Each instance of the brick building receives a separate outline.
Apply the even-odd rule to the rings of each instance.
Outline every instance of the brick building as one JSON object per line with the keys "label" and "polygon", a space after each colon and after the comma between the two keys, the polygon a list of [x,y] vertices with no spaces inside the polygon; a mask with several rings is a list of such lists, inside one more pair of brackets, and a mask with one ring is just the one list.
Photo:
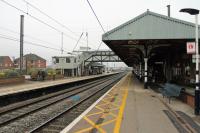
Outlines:
{"label": "brick building", "polygon": [[[23,60],[23,68],[28,68],[26,69],[35,68],[46,68],[46,60],[39,56],[35,54],[29,53],[31,54],[28,54],[24,55]],[[17,68],[19,68],[20,61],[18,57],[17,59],[14,60],[15,66]]]}
{"label": "brick building", "polygon": [[3,69],[10,69],[14,67],[13,62],[10,58],[9,56],[0,56],[0,67],[1,71]]}

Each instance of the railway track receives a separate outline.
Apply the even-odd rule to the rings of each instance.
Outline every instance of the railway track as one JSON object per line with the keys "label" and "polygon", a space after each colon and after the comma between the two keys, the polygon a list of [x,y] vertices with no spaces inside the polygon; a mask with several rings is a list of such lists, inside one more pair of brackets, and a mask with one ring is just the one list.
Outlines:
{"label": "railway track", "polygon": [[0,110],[0,132],[37,132],[53,121],[57,119],[64,114],[75,108],[82,103],[90,99],[95,95],[104,90],[113,84],[123,76],[123,74],[119,74],[112,76],[108,77],[82,85],[74,87],[61,91],[51,94],[46,95],[41,97],[28,100],[19,104],[14,104],[12,107],[11,105]]}

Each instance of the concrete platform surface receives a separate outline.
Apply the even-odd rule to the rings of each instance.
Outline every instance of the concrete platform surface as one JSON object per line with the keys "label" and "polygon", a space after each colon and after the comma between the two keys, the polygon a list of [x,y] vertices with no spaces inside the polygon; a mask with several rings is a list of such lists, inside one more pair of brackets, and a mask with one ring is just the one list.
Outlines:
{"label": "concrete platform surface", "polygon": [[103,96],[87,110],[64,129],[61,133],[176,133],[180,132],[177,129],[165,113],[164,110],[169,110],[155,95],[152,91],[143,89],[143,85],[136,80],[132,76],[130,72],[128,75],[121,80],[109,91]]}
{"label": "concrete platform surface", "polygon": [[107,74],[95,75],[79,77],[66,78],[53,81],[54,80],[48,81],[28,81],[22,84],[11,85],[5,86],[1,86],[0,89],[0,96],[16,93],[22,92],[25,91],[39,89],[41,88],[55,85],[60,84],[68,83],[77,81],[84,80],[92,78],[95,78],[101,76],[99,77],[112,74],[114,73],[105,73]]}

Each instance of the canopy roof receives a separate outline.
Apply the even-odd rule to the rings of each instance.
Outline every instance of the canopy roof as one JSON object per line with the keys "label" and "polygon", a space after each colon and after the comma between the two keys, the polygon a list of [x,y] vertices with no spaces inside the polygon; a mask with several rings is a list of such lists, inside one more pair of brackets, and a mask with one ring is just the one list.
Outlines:
{"label": "canopy roof", "polygon": [[[170,49],[174,50],[181,49],[184,53],[186,49],[186,42],[190,41],[194,41],[195,35],[195,24],[163,15],[155,13],[150,11],[146,11],[146,12],[123,24],[107,32],[108,33],[103,34],[102,38],[103,42],[115,52],[115,54],[119,56],[121,60],[125,62],[128,66],[132,66],[137,63],[143,61],[144,54],[148,54],[147,56],[155,55],[153,59],[160,57],[160,58],[166,53],[166,49]],[[199,28],[199,38],[200,36],[200,26]],[[148,51],[144,51],[147,47]],[[162,47],[168,47],[166,48],[160,48]],[[170,52],[172,51],[167,51]]]}
{"label": "canopy roof", "polygon": [[[195,37],[195,24],[181,20],[173,18],[159,14],[149,11],[146,11],[146,12],[123,24],[104,34],[103,37],[103,41],[110,40],[126,40],[145,39],[182,39],[189,38],[191,39]],[[199,33],[200,33],[200,29],[199,28]],[[200,38],[200,34],[199,35]]]}

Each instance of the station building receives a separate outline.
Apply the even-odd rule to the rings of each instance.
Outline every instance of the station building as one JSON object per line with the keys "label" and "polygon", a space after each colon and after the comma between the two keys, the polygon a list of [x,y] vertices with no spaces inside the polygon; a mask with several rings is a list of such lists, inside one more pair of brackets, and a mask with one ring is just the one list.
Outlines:
{"label": "station building", "polygon": [[[104,34],[103,34],[102,38],[103,42],[117,54],[128,66],[133,67],[134,73],[141,79],[145,81],[145,85],[149,82],[154,82],[158,83],[163,82],[173,82],[182,85],[189,85],[195,82],[195,65],[193,55],[187,54],[186,49],[186,42],[195,42],[195,24],[167,16],[152,12],[148,10],[146,12],[119,26]],[[199,38],[200,36],[200,27],[199,29]]]}
{"label": "station building", "polygon": [[61,70],[61,72],[64,76],[68,77],[75,76],[89,75],[102,74],[104,71],[105,73],[105,66],[103,64],[96,62],[85,62],[85,60],[92,56],[95,52],[96,51],[86,51],[81,49],[80,51],[76,52],[69,56],[56,56],[52,57],[53,67],[54,69]]}

